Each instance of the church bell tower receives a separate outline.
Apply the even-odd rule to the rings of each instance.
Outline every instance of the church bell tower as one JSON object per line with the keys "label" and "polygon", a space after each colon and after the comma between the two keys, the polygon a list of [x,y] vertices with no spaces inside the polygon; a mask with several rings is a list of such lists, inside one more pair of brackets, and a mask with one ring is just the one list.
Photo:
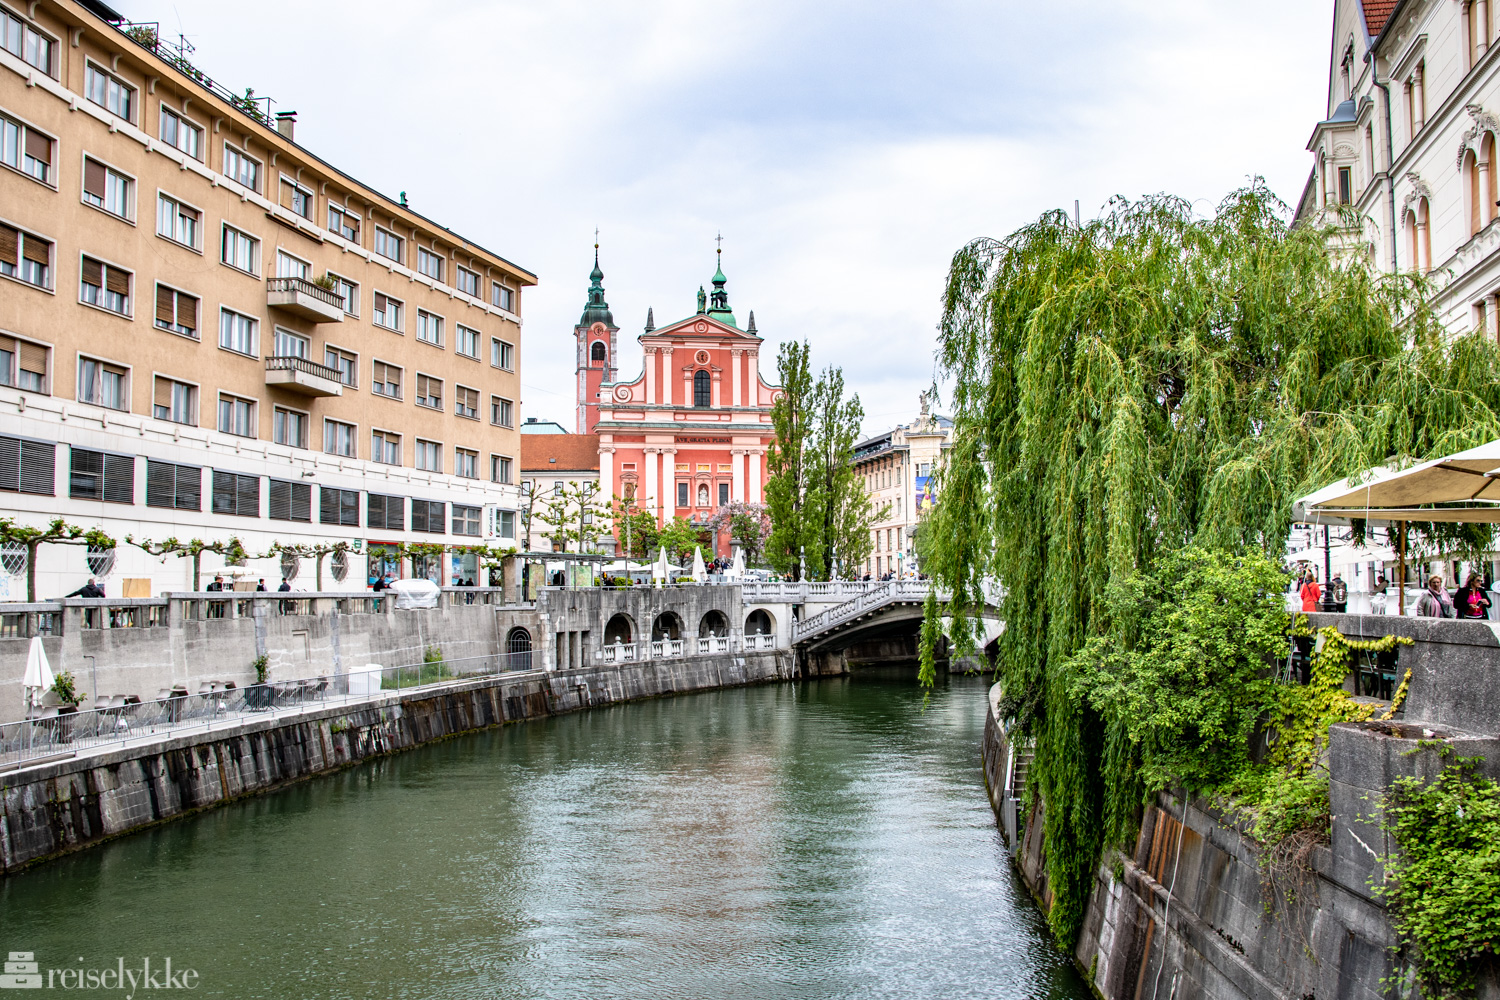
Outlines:
{"label": "church bell tower", "polygon": [[591,273],[587,302],[579,323],[575,328],[577,364],[577,433],[591,433],[598,420],[601,386],[615,381],[617,377],[617,328],[606,300],[598,254],[599,246],[596,241],[594,266]]}

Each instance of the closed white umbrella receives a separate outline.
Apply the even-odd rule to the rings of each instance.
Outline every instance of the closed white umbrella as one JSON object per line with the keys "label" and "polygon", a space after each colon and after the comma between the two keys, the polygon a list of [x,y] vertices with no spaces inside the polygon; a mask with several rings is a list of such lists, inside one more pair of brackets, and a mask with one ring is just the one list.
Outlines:
{"label": "closed white umbrella", "polygon": [[730,572],[733,579],[740,580],[744,579],[746,569],[744,551],[742,548],[736,548],[735,553],[734,562]]}
{"label": "closed white umbrella", "polygon": [[23,677],[23,687],[27,708],[35,707],[56,681],[46,655],[41,637],[33,636],[29,647],[27,664]]}
{"label": "closed white umbrella", "polygon": [[663,586],[667,578],[667,556],[664,548],[659,550],[659,556],[653,565],[652,572],[653,585],[659,586]]}
{"label": "closed white umbrella", "polygon": [[691,573],[695,583],[703,583],[707,577],[706,565],[701,552],[701,548],[695,546],[693,563]]}

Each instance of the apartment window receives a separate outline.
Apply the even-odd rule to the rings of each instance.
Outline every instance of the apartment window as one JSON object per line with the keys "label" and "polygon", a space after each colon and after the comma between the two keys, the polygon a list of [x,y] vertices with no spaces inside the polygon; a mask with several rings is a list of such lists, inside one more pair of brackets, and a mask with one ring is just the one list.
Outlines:
{"label": "apartment window", "polygon": [[459,291],[476,298],[480,297],[480,276],[476,273],[460,266],[456,268],[456,286]]}
{"label": "apartment window", "polygon": [[456,535],[473,536],[478,536],[480,532],[482,509],[477,507],[454,504],[452,508],[452,533]]}
{"label": "apartment window", "polygon": [[376,227],[374,246],[374,253],[399,263],[403,262],[404,240],[392,233],[380,227]]}
{"label": "apartment window", "polygon": [[677,485],[677,507],[684,508],[688,507],[689,503],[689,483],[680,481]]}
{"label": "apartment window", "polygon": [[444,319],[419,308],[417,316],[417,331],[416,336],[419,341],[441,347],[443,343],[442,329]]}
{"label": "apartment window", "polygon": [[0,7],[0,44],[14,55],[51,76],[57,75],[54,64],[56,45],[55,40],[39,31],[31,24],[4,7]]}
{"label": "apartment window", "polygon": [[491,365],[509,371],[514,371],[514,345],[496,338],[492,338],[491,345]]}
{"label": "apartment window", "polygon": [[1338,190],[1339,204],[1348,205],[1352,203],[1352,167],[1339,167],[1338,172]]}
{"label": "apartment window", "polygon": [[249,399],[222,393],[218,396],[218,428],[220,432],[242,437],[257,437],[257,432],[255,415],[256,409],[256,401]]}
{"label": "apartment window", "polygon": [[162,376],[156,376],[153,397],[153,414],[155,418],[188,425],[197,425],[197,388],[190,384]]}
{"label": "apartment window", "polygon": [[405,499],[401,497],[367,493],[366,524],[368,528],[400,531],[405,529]]}
{"label": "apartment window", "polygon": [[90,63],[86,66],[85,81],[85,95],[87,99],[128,121],[132,120],[135,97],[135,89],[120,79]]}
{"label": "apartment window", "polygon": [[86,158],[84,162],[84,180],[83,195],[84,201],[126,220],[133,218],[133,182],[130,178],[91,158]]}
{"label": "apartment window", "polygon": [[308,338],[281,328],[276,328],[274,338],[274,357],[295,357],[309,360],[310,342]]}
{"label": "apartment window", "polygon": [[325,418],[324,451],[328,454],[352,458],[357,457],[356,448],[356,427],[351,424]]}
{"label": "apartment window", "polygon": [[445,259],[437,253],[419,247],[417,251],[417,271],[437,281],[443,281]]}
{"label": "apartment window", "polygon": [[222,228],[221,249],[221,261],[225,264],[252,275],[259,275],[260,251],[260,240],[225,223]]}
{"label": "apartment window", "polygon": [[376,430],[372,432],[371,460],[378,463],[397,466],[401,465],[401,435],[385,431]]}
{"label": "apartment window", "polygon": [[378,361],[374,361],[372,369],[372,380],[371,391],[376,394],[399,400],[402,396],[402,383],[403,369]]}
{"label": "apartment window", "polygon": [[418,373],[416,384],[416,394],[415,403],[420,406],[425,406],[438,409],[442,409],[442,392],[443,384],[442,380]]}
{"label": "apartment window", "polygon": [[309,418],[308,414],[278,406],[274,408],[273,419],[273,439],[276,444],[297,448],[307,448],[307,443]]}
{"label": "apartment window", "polygon": [[73,447],[70,451],[70,474],[69,497],[73,499],[93,500],[129,504],[133,503],[134,456],[112,454]]}
{"label": "apartment window", "polygon": [[440,534],[446,533],[446,514],[447,506],[445,502],[427,501],[413,498],[411,502],[411,531]]}
{"label": "apartment window", "polygon": [[342,384],[357,389],[357,376],[358,356],[351,353],[334,347],[325,347],[325,365],[339,372],[339,379]]}
{"label": "apartment window", "polygon": [[259,192],[260,188],[261,163],[241,150],[227,143],[225,144],[223,165],[225,175],[248,189]]}
{"label": "apartment window", "polygon": [[311,523],[311,484],[277,479],[272,478],[268,483],[268,519]]}
{"label": "apartment window", "polygon": [[55,444],[5,436],[0,438],[0,491],[17,492],[50,496],[54,494],[55,469]]}
{"label": "apartment window", "polygon": [[721,482],[718,486],[718,505],[721,507],[726,506],[730,501],[730,484]]}
{"label": "apartment window", "polygon": [[158,283],[157,287],[155,325],[160,328],[194,338],[198,338],[198,320],[199,298]]}
{"label": "apartment window", "polygon": [[4,115],[0,115],[0,162],[45,183],[52,183],[55,142],[52,138]]}
{"label": "apartment window", "polygon": [[130,314],[132,273],[89,257],[83,257],[81,263],[81,301],[126,316]]}
{"label": "apartment window", "polygon": [[514,426],[513,409],[513,404],[511,400],[496,396],[491,396],[490,423],[500,426],[509,428]]}
{"label": "apartment window", "polygon": [[203,129],[184,118],[174,110],[162,105],[160,109],[160,139],[194,159],[203,161]]}
{"label": "apartment window", "polygon": [[461,386],[455,386],[455,416],[478,420],[478,413],[479,393],[477,389]]}
{"label": "apartment window", "polygon": [[403,303],[380,292],[376,292],[374,296],[374,313],[372,318],[373,324],[398,332],[402,332],[402,321]]}
{"label": "apartment window", "polygon": [[259,517],[259,476],[238,474],[213,469],[211,492],[211,513],[251,517]]}
{"label": "apartment window", "polygon": [[497,536],[503,539],[515,539],[515,521],[516,515],[514,511],[498,510],[495,513],[495,531]]}
{"label": "apartment window", "polygon": [[202,468],[198,466],[176,464],[148,459],[146,502],[148,506],[181,510],[200,511],[201,505]]}
{"label": "apartment window", "polygon": [[128,409],[127,385],[128,369],[122,366],[90,358],[80,358],[78,364],[78,401],[122,411]]}
{"label": "apartment window", "polygon": [[50,287],[50,266],[52,243],[37,236],[0,223],[0,273],[45,289]]}
{"label": "apartment window", "polygon": [[37,344],[0,335],[0,384],[11,386],[24,390],[42,393],[49,392],[48,367],[50,348]]}
{"label": "apartment window", "polygon": [[352,213],[346,208],[328,204],[328,229],[333,233],[353,243],[359,243],[361,218],[356,214]]}
{"label": "apartment window", "polygon": [[514,294],[513,290],[497,282],[492,282],[491,297],[492,304],[500,308],[513,312]]}
{"label": "apartment window", "polygon": [[359,312],[359,285],[349,280],[329,272],[328,276],[333,280],[333,292],[344,299],[344,310],[347,315],[358,316]]}
{"label": "apartment window", "polygon": [[478,479],[478,452],[462,448],[455,448],[454,475],[461,478]]}
{"label": "apartment window", "polygon": [[415,467],[419,470],[437,473],[442,473],[442,447],[440,443],[418,439],[415,442]]}
{"label": "apartment window", "polygon": [[320,523],[355,527],[359,527],[359,491],[335,489],[324,486],[320,488],[320,508],[319,519]]}
{"label": "apartment window", "polygon": [[159,197],[158,212],[158,234],[185,246],[196,249],[198,245],[198,238],[201,213],[196,209],[186,206],[174,198],[162,193]]}
{"label": "apartment window", "polygon": [[478,359],[480,344],[480,335],[478,331],[459,324],[456,327],[456,350],[459,355],[471,358]]}
{"label": "apartment window", "polygon": [[312,192],[286,177],[281,178],[281,205],[300,217],[310,220],[313,218],[313,204],[314,196]]}
{"label": "apartment window", "polygon": [[511,484],[513,463],[510,457],[495,455],[491,455],[491,481],[500,484]]}
{"label": "apartment window", "polygon": [[257,338],[258,322],[255,318],[221,307],[220,336],[219,347],[253,357],[257,354]]}
{"label": "apartment window", "polygon": [[311,264],[307,261],[295,257],[282,250],[278,250],[276,259],[277,269],[277,277],[311,280]]}

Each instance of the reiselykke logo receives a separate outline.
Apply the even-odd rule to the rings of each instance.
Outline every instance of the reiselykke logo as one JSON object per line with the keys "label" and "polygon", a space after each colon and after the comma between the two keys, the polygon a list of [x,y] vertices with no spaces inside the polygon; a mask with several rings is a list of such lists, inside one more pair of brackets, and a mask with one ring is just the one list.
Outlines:
{"label": "reiselykke logo", "polygon": [[106,991],[123,994],[124,1000],[132,1000],[140,991],[181,990],[196,990],[200,981],[200,975],[193,969],[174,968],[170,956],[160,960],[144,957],[128,964],[124,957],[117,958],[113,965],[96,968],[85,967],[81,956],[76,966],[42,969],[33,952],[9,952],[0,981],[0,989],[48,989]]}

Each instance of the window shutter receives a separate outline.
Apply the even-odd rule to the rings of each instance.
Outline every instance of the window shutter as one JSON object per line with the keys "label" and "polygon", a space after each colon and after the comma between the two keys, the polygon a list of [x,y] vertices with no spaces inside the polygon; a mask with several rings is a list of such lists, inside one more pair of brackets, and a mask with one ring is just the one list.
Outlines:
{"label": "window shutter", "polygon": [[174,324],[175,314],[175,293],[170,289],[158,284],[156,299],[156,321],[170,325]]}
{"label": "window shutter", "polygon": [[259,517],[259,476],[239,476],[237,486],[236,512],[242,516]]}
{"label": "window shutter", "polygon": [[104,480],[103,499],[108,502],[130,504],[134,502],[133,486],[134,468],[134,456],[107,454],[104,458]]}
{"label": "window shutter", "polygon": [[106,168],[99,162],[90,159],[85,161],[84,178],[84,188],[87,193],[102,200],[106,197],[106,187],[107,181]]}
{"label": "window shutter", "polygon": [[175,489],[176,467],[170,463],[148,460],[147,491],[146,505],[150,506],[171,508],[175,506]]}
{"label": "window shutter", "polygon": [[43,495],[54,495],[55,464],[55,444],[22,440],[20,444],[20,455],[19,492]]}
{"label": "window shutter", "polygon": [[292,483],[290,494],[290,519],[296,521],[307,523],[311,523],[311,484],[303,483]]}
{"label": "window shutter", "polygon": [[268,515],[270,519],[279,520],[290,520],[291,494],[291,483],[283,480],[271,479],[269,483],[269,498]]}
{"label": "window shutter", "polygon": [[416,394],[419,400],[425,400],[428,394],[428,386],[429,380],[427,376],[419,374],[417,377]]}
{"label": "window shutter", "polygon": [[428,517],[427,502],[413,499],[411,510],[411,530],[415,532],[428,532]]}
{"label": "window shutter", "polygon": [[386,529],[391,530],[404,530],[405,524],[405,502],[404,498],[397,496],[388,497],[386,513]]}
{"label": "window shutter", "polygon": [[199,302],[197,298],[180,292],[175,293],[176,301],[176,324],[181,327],[193,333],[197,330],[196,321]]}
{"label": "window shutter", "polygon": [[327,487],[321,487],[319,497],[319,522],[325,524],[340,524],[340,501],[341,491],[331,489]]}
{"label": "window shutter", "polygon": [[45,377],[47,370],[47,362],[48,348],[32,343],[19,341],[19,366],[21,370]]}
{"label": "window shutter", "polygon": [[211,508],[213,513],[235,514],[236,486],[236,478],[235,474],[213,470]]}
{"label": "window shutter", "polygon": [[[109,291],[124,295],[129,295],[129,273],[114,267],[106,267],[106,286]],[[28,253],[30,247],[28,242]]]}
{"label": "window shutter", "polygon": [[200,220],[201,214],[198,210],[179,204],[178,211],[181,216],[190,220],[196,223]]}
{"label": "window shutter", "polygon": [[358,505],[359,493],[356,489],[347,491],[340,491],[340,525],[359,527],[359,510]]}
{"label": "window shutter", "polygon": [[50,156],[52,144],[50,139],[40,133],[27,129],[25,145],[27,155],[50,165]]}
{"label": "window shutter", "polygon": [[52,244],[37,237],[27,234],[23,248],[23,254],[26,259],[44,265],[49,263],[49,251]]}
{"label": "window shutter", "polygon": [[155,406],[171,407],[172,401],[172,381],[158,376],[155,380],[153,402]]}
{"label": "window shutter", "polygon": [[372,528],[384,528],[386,521],[386,502],[387,498],[383,495],[368,493],[367,498],[367,525]]}
{"label": "window shutter", "polygon": [[0,491],[14,492],[19,490],[20,439],[6,436],[0,436]]}
{"label": "window shutter", "polygon": [[386,311],[388,301],[385,295],[377,292],[375,295],[375,310],[382,313]]}
{"label": "window shutter", "polygon": [[201,491],[202,471],[200,467],[184,465],[177,465],[175,472],[175,508],[181,510],[199,511],[201,507]]}
{"label": "window shutter", "polygon": [[82,279],[84,283],[100,287],[104,286],[103,273],[103,265],[95,259],[84,257],[82,261]]}
{"label": "window shutter", "polygon": [[19,264],[19,231],[7,225],[0,224],[0,261],[8,262],[14,264]]}
{"label": "window shutter", "polygon": [[104,455],[100,452],[76,448],[70,448],[69,497],[74,499],[97,500],[101,498],[101,481],[104,464]]}

